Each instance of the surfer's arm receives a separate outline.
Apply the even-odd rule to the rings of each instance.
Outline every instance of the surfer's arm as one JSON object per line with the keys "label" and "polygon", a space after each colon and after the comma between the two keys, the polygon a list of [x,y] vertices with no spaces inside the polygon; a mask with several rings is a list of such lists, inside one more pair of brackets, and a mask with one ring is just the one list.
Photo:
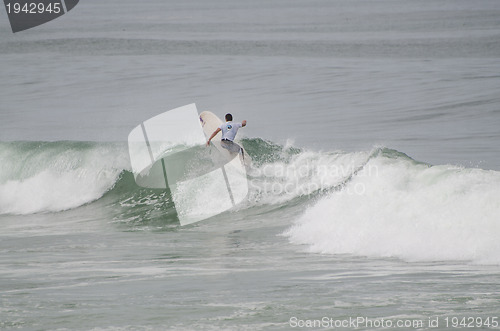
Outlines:
{"label": "surfer's arm", "polygon": [[220,128],[217,128],[210,137],[207,142],[206,145],[209,146],[210,142],[221,130]]}
{"label": "surfer's arm", "polygon": [[244,119],[242,122],[242,127],[245,127],[247,123],[246,119],[245,121]]}

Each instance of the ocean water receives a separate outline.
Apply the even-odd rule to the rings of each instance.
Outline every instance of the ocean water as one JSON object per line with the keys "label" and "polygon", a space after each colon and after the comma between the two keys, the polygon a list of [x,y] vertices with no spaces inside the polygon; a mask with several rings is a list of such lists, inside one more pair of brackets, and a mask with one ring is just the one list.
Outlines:
{"label": "ocean water", "polygon": [[[3,6],[0,17],[0,330],[289,330],[293,329],[392,330],[500,329],[500,305],[500,65],[500,1],[315,0],[231,1],[175,1],[85,0],[65,16],[36,28],[13,35]],[[133,178],[126,140],[129,132],[139,123],[162,112],[193,102],[221,117],[228,112],[249,124],[238,134],[253,163],[248,172],[249,192],[247,200],[233,209],[198,223],[181,227],[169,192],[138,187]]]}

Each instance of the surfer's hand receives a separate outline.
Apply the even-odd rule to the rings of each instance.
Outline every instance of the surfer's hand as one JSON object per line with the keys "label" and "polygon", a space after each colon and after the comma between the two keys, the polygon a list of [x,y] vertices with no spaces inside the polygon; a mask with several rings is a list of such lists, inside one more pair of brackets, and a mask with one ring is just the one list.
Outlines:
{"label": "surfer's hand", "polygon": [[211,140],[207,141],[206,146],[208,147],[210,145],[210,141]]}

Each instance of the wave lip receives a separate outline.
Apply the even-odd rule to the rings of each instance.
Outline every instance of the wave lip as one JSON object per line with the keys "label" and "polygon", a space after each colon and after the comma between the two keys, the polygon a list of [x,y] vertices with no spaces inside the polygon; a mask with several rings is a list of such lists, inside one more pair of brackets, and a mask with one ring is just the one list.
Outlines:
{"label": "wave lip", "polygon": [[98,199],[115,185],[122,171],[129,168],[129,162],[124,151],[125,145],[110,143],[58,142],[14,142],[12,143],[0,143],[0,155],[3,161],[3,166],[0,175],[0,214],[8,214],[23,215],[42,212],[56,212],[78,207]]}
{"label": "wave lip", "polygon": [[430,166],[418,163],[402,155],[396,156],[382,153],[377,157],[372,159],[367,163],[379,170],[366,176],[356,176],[342,189],[322,198],[318,203],[311,207],[284,233],[292,243],[307,245],[309,251],[330,254],[350,254],[375,257],[395,257],[410,261],[426,261],[457,260],[488,264],[500,264],[500,243],[497,238],[500,233],[500,202],[497,198],[500,194],[500,172],[477,169],[466,169],[449,166]]}

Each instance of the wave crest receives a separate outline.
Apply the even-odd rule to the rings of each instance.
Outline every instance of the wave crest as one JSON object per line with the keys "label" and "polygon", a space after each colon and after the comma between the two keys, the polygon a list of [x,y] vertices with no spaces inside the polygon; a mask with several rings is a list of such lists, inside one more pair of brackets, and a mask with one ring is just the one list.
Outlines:
{"label": "wave crest", "polygon": [[96,200],[101,197],[115,185],[122,171],[130,167],[124,144],[116,143],[53,142],[13,142],[11,143],[0,143],[0,155],[3,163],[0,175],[0,214],[16,214],[20,215],[41,212],[56,212],[78,207]]}

